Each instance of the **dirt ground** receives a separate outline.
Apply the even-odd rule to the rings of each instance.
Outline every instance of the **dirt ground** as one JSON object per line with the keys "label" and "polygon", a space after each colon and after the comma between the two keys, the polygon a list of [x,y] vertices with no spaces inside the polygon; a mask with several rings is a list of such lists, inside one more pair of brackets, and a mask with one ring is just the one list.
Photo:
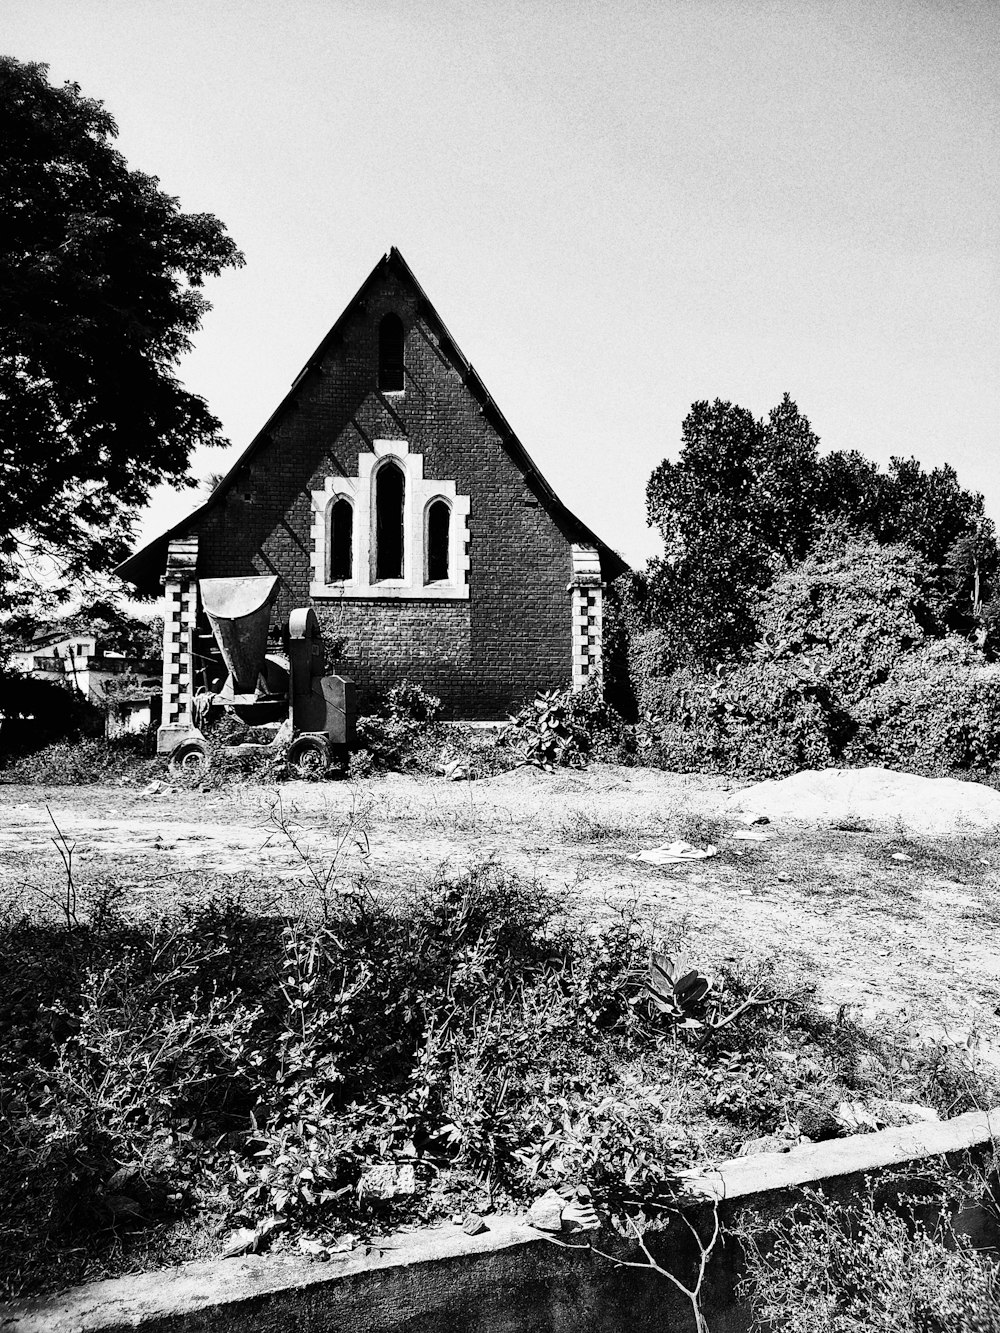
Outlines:
{"label": "dirt ground", "polygon": [[[290,911],[320,894],[349,888],[361,874],[386,891],[488,860],[565,891],[576,909],[597,921],[633,903],[654,916],[688,961],[708,969],[726,959],[772,957],[810,973],[826,1006],[850,1005],[865,1022],[887,1014],[934,1035],[979,1033],[981,1053],[993,1062],[1000,1044],[1000,838],[991,834],[928,839],[894,833],[815,827],[785,821],[767,826],[768,842],[741,842],[731,835],[742,826],[730,809],[738,784],[723,779],[596,765],[584,772],[521,770],[473,783],[397,776],[361,781],[149,793],[135,787],[0,787],[0,898],[6,915],[62,912],[67,878],[56,842],[71,850],[76,911],[82,916],[111,884],[134,911],[155,913],[181,902],[227,893],[249,898],[264,911]],[[692,864],[657,866],[630,859],[630,854],[677,839],[718,846],[718,856]]]}

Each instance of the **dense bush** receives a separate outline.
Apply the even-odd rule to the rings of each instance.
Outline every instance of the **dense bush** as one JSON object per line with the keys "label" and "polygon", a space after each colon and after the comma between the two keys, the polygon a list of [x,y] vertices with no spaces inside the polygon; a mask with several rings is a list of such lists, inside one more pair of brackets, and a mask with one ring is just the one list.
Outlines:
{"label": "dense bush", "polygon": [[0,672],[0,755],[24,753],[63,738],[75,738],[96,733],[103,729],[103,713],[68,685],[47,680],[41,680],[15,672]]}
{"label": "dense bush", "polygon": [[747,661],[716,671],[664,668],[670,657],[660,630],[637,633],[632,653],[639,704],[647,717],[638,730],[643,761],[677,769],[719,770],[760,777],[780,776],[804,768],[875,764],[932,774],[960,771],[988,773],[1000,764],[1000,671],[967,641],[942,636],[937,587],[925,560],[903,546],[872,546],[852,537],[830,532],[812,555],[777,578],[758,603],[761,637]]}
{"label": "dense bush", "polygon": [[425,691],[417,684],[404,680],[389,689],[377,712],[357,719],[357,747],[366,758],[353,760],[352,772],[359,776],[370,770],[427,771],[433,767],[432,754],[438,737],[434,725],[441,711],[441,700]]}
{"label": "dense bush", "polygon": [[101,738],[85,737],[55,742],[19,755],[9,757],[0,767],[0,783],[48,785],[52,786],[101,784],[126,779],[141,781],[162,772],[162,763],[151,755],[152,738],[144,734],[133,734],[110,740]]}
{"label": "dense bush", "polygon": [[811,555],[776,578],[759,602],[760,639],[753,656],[756,663],[787,662],[805,678],[823,682],[848,711],[888,676],[903,655],[942,632],[937,612],[938,599],[927,563],[905,546],[878,546],[832,531]]}
{"label": "dense bush", "polygon": [[886,678],[853,706],[855,731],[843,754],[844,762],[857,765],[876,763],[931,775],[962,771],[986,775],[1000,767],[1000,664],[988,665],[966,642],[952,638],[926,643],[901,656]]}
{"label": "dense bush", "polygon": [[928,1181],[936,1201],[924,1200],[921,1206],[878,1207],[871,1196],[851,1208],[816,1194],[775,1227],[768,1242],[748,1245],[748,1276],[742,1288],[754,1314],[754,1329],[781,1329],[786,1333],[875,1333],[1000,1333],[1000,1274],[994,1254],[975,1251],[952,1230],[948,1192]]}

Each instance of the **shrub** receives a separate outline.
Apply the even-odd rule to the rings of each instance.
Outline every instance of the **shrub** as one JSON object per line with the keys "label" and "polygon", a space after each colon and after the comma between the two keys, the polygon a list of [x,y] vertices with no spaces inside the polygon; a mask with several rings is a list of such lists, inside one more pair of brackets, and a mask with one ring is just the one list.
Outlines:
{"label": "shrub", "polygon": [[778,577],[759,602],[762,637],[748,662],[715,674],[684,669],[664,673],[659,631],[641,634],[632,659],[642,674],[637,692],[647,717],[638,726],[638,745],[645,762],[683,770],[721,770],[752,777],[778,777],[801,769],[843,764],[878,764],[932,774],[965,771],[988,774],[1000,763],[1000,672],[969,644],[953,638],[938,638],[937,595],[925,562],[903,546],[878,547],[830,534],[811,556]]}
{"label": "shrub", "polygon": [[8,761],[0,771],[0,783],[47,785],[85,785],[106,783],[126,778],[140,780],[159,771],[158,762],[149,755],[149,741],[146,735],[134,734],[110,740],[82,737],[52,743]]}
{"label": "shrub", "polygon": [[63,738],[74,738],[103,731],[103,713],[69,685],[22,675],[15,672],[0,673],[0,753],[24,752]]}
{"label": "shrub", "polygon": [[924,644],[899,658],[888,677],[854,707],[856,732],[845,751],[845,761],[858,764],[878,763],[932,775],[962,770],[989,774],[1000,762],[1000,666],[984,664],[980,655],[963,641],[951,638]]}
{"label": "shrub", "polygon": [[635,732],[605,699],[600,686],[594,682],[578,692],[570,689],[542,692],[511,717],[501,736],[500,743],[509,749],[518,762],[548,769],[561,766],[583,767],[591,758],[613,763],[634,763],[637,749]]}
{"label": "shrub", "polygon": [[390,721],[429,724],[436,721],[441,711],[441,700],[436,696],[430,694],[417,684],[404,680],[391,687],[387,693],[383,713]]}
{"label": "shrub", "polygon": [[436,732],[435,724],[441,710],[441,701],[418,685],[405,680],[398,683],[388,691],[377,713],[358,719],[356,731],[358,751],[369,756],[366,760],[356,753],[352,758],[350,769],[352,776],[364,776],[373,771],[432,771],[434,767],[434,753],[439,737]]}
{"label": "shrub", "polygon": [[879,1209],[871,1196],[852,1209],[814,1193],[805,1205],[776,1226],[769,1243],[748,1245],[748,1274],[742,1289],[753,1310],[755,1329],[781,1328],[786,1333],[872,1333],[873,1329],[896,1333],[1000,1333],[1000,1274],[993,1256],[975,1252],[952,1231],[947,1198],[940,1195],[928,1221],[927,1208]]}
{"label": "shrub", "polygon": [[510,747],[519,762],[547,769],[562,766],[581,767],[585,764],[591,743],[586,728],[574,720],[572,709],[572,692],[568,690],[540,692],[513,716],[503,734],[503,742]]}

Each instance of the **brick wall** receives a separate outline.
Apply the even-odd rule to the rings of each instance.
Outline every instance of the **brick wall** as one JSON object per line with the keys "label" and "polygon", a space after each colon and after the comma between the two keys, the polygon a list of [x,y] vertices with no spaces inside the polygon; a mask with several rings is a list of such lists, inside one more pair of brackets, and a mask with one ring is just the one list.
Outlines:
{"label": "brick wall", "polygon": [[[344,660],[357,681],[362,707],[369,706],[376,694],[404,676],[441,695],[449,716],[495,719],[535,690],[567,685],[571,676],[571,540],[529,486],[434,333],[434,323],[421,312],[419,294],[393,268],[386,268],[341,328],[340,340],[324,352],[321,366],[307,373],[251,462],[234,477],[224,498],[200,520],[199,578],[273,572],[283,579],[277,616],[309,601],[312,544],[311,490],[322,489],[327,474],[357,475],[359,452],[370,452],[374,439],[402,439],[423,456],[425,477],[455,481],[459,493],[470,495],[470,595],[468,601],[316,599],[313,603],[327,636],[345,639]],[[389,310],[400,314],[406,329],[406,386],[403,394],[382,395],[376,388],[378,324]]]}

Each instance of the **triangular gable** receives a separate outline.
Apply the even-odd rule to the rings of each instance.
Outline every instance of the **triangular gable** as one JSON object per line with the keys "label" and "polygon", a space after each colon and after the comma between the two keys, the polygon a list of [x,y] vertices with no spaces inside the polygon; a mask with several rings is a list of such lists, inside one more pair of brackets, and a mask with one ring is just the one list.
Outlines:
{"label": "triangular gable", "polygon": [[576,517],[561,501],[536,466],[467,358],[464,356],[399,250],[394,246],[378,262],[293,381],[285,397],[206,501],[187,517],[122,562],[114,572],[146,595],[158,594],[170,540],[187,533],[198,520],[219,504],[235,477],[269,441],[270,432],[295,401],[295,395],[306,376],[321,365],[325,352],[340,339],[343,328],[373,285],[392,269],[410,286],[417,298],[419,315],[435,330],[442,354],[452,363],[529,487],[571,543],[597,547],[607,568],[604,577],[613,578],[629,569],[625,562]]}

